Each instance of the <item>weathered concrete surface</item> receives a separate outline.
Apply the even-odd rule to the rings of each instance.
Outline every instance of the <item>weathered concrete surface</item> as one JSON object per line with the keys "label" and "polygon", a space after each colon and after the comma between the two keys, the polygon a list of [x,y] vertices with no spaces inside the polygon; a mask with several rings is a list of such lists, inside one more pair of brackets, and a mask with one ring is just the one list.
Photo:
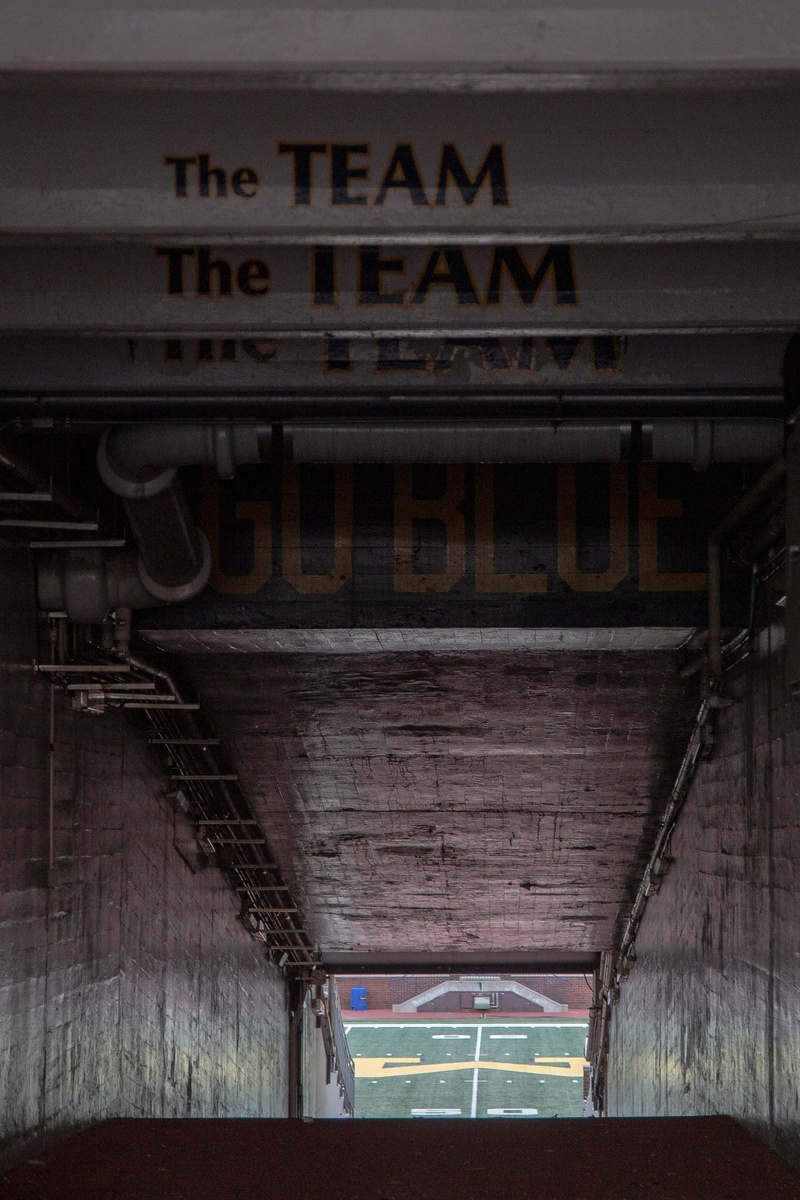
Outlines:
{"label": "weathered concrete surface", "polygon": [[68,1128],[110,1115],[174,1116],[283,1115],[285,1108],[286,1023],[282,983],[238,925],[231,894],[215,870],[194,874],[172,843],[190,840],[162,799],[164,784],[143,743],[122,720],[74,714],[58,697],[55,787],[55,869],[48,873],[47,800],[48,687],[30,670],[35,651],[30,574],[20,552],[3,551],[0,560],[2,615],[0,622],[0,780],[0,1136],[13,1141],[33,1131]]}
{"label": "weathered concrete surface", "polygon": [[[0,56],[0,70],[14,72],[132,72],[155,72],[195,76],[196,86],[208,88],[230,71],[244,78],[287,78],[297,86],[330,86],[331,76],[348,89],[430,87],[429,79],[462,88],[491,81],[505,91],[512,84],[547,89],[558,79],[567,84],[599,76],[598,85],[607,87],[617,77],[623,87],[641,72],[654,73],[657,80],[685,79],[685,73],[771,72],[796,70],[798,60],[798,15],[784,0],[764,0],[756,6],[731,5],[719,0],[689,7],[676,0],[636,0],[626,4],[583,0],[534,8],[515,0],[499,8],[488,0],[461,0],[457,6],[409,5],[403,0],[384,0],[380,3],[318,0],[303,6],[255,8],[248,0],[196,0],[167,9],[139,0],[114,9],[98,0],[89,0],[71,13],[53,0],[33,0],[21,10],[10,4]],[[381,73],[400,72],[394,84]]]}
{"label": "weathered concrete surface", "polygon": [[718,745],[713,760],[700,768],[673,841],[674,864],[657,897],[650,902],[637,941],[638,960],[612,1022],[609,1093],[611,1113],[622,1115],[698,1114],[724,1112],[743,1118],[796,1163],[800,1163],[800,1050],[797,1033],[800,1016],[800,961],[798,875],[800,856],[800,705],[785,698],[781,652],[768,653],[778,634],[763,634],[760,653],[730,686],[738,702],[720,716]]}
{"label": "weathered concrete surface", "polygon": [[323,951],[410,952],[556,950],[595,951],[608,945],[650,845],[654,815],[660,813],[688,735],[695,695],[677,679],[672,653],[533,652],[525,654],[207,655],[185,656],[205,703],[232,752],[241,780],[286,875],[293,879]]}
{"label": "weathered concrete surface", "polygon": [[377,1195],[393,1200],[412,1195],[420,1200],[483,1200],[489,1190],[510,1200],[527,1200],[531,1195],[589,1197],[593,1200],[754,1200],[796,1200],[800,1195],[800,1176],[730,1118],[677,1119],[668,1121],[563,1119],[555,1121],[486,1121],[467,1124],[461,1120],[301,1121],[112,1121],[83,1132],[38,1158],[7,1173],[4,1190],[5,1200],[139,1200],[144,1196],[157,1200],[188,1196],[203,1200],[234,1196],[241,1200],[275,1195],[290,1200],[307,1200],[321,1194],[333,1200],[372,1200]]}

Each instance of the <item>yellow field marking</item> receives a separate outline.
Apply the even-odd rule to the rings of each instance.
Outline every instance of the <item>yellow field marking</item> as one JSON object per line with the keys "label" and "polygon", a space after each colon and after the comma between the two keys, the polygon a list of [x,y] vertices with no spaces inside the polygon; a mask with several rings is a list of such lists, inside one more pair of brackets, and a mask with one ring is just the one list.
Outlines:
{"label": "yellow field marking", "polygon": [[406,1058],[396,1057],[389,1059],[382,1057],[366,1057],[354,1059],[356,1077],[371,1077],[403,1073],[415,1068],[409,1067],[403,1067],[398,1070],[384,1069],[387,1063],[394,1065],[402,1063],[413,1064],[420,1064],[420,1055]]}
{"label": "yellow field marking", "polygon": [[405,1059],[394,1057],[390,1059],[381,1057],[355,1059],[355,1074],[357,1078],[379,1078],[416,1075],[447,1071],[472,1070],[476,1068],[530,1074],[539,1076],[582,1077],[586,1060],[582,1057],[555,1056],[539,1059],[533,1064],[505,1063],[473,1060],[448,1064],[440,1063],[420,1063],[419,1055]]}

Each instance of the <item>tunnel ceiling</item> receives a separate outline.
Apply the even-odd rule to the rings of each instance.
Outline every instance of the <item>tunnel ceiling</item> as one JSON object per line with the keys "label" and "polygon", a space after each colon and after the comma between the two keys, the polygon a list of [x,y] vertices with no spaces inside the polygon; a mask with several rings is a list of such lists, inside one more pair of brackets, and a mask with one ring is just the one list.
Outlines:
{"label": "tunnel ceiling", "polygon": [[194,653],[181,657],[221,735],[228,743],[242,783],[284,873],[294,884],[314,936],[328,961],[344,954],[401,961],[433,956],[493,954],[511,960],[531,951],[594,952],[606,948],[636,886],[691,726],[696,691],[677,679],[674,651],[533,651],[510,653]]}

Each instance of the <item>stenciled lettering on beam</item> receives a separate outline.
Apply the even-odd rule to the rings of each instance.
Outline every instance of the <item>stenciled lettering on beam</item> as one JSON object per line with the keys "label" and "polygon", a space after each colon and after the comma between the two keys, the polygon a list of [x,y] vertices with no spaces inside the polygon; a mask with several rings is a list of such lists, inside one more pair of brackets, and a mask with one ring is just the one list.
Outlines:
{"label": "stenciled lettering on beam", "polygon": [[531,391],[620,395],[668,391],[726,397],[746,396],[749,412],[782,412],[783,394],[781,367],[788,338],[779,334],[756,335],[624,338],[610,335],[523,337],[395,337],[352,338],[333,335],[295,339],[275,337],[109,338],[20,336],[0,338],[0,395],[82,389],[86,395],[105,395],[115,391],[153,393],[143,402],[158,408],[161,397],[197,389],[282,396],[326,393],[371,395],[424,393],[478,391],[490,398]]}
{"label": "stenciled lettering on beam", "polygon": [[[399,142],[375,175],[370,142],[343,143],[278,141],[276,154],[288,157],[292,164],[292,203],[294,207],[312,207],[321,189],[330,207],[384,207],[394,195],[404,197],[411,206],[445,208],[456,196],[467,206],[473,205],[484,186],[492,207],[508,207],[510,203],[504,144],[496,142],[489,146],[477,168],[471,171],[456,143],[442,143],[434,173],[429,173],[426,185],[418,154],[411,142]],[[166,155],[163,163],[170,171],[174,198],[225,199],[230,196],[253,200],[259,192],[260,174],[253,166],[240,166],[233,169],[212,162],[208,152],[189,155]]]}
{"label": "stenciled lettering on beam", "polygon": [[[719,511],[741,492],[741,467],[716,466],[701,474],[684,465],[443,465],[439,466],[301,465],[286,463],[241,469],[234,480],[220,482],[212,468],[201,471],[198,517],[212,547],[213,569],[209,589],[198,599],[143,618],[158,625],[279,627],[306,624],[313,626],[496,626],[699,625],[706,607],[705,536],[709,513]],[[747,572],[725,581],[726,621],[736,624],[747,612]]]}
{"label": "stenciled lettering on beam", "polygon": [[[534,306],[545,288],[551,288],[553,306],[579,307],[573,248],[563,245],[532,249],[532,259],[520,246],[492,246],[486,263],[484,253],[472,253],[460,246],[435,247],[422,254],[384,254],[380,247],[364,246],[356,249],[355,278],[340,283],[339,261],[342,256],[334,247],[316,247],[312,253],[308,289],[311,308],[337,308],[346,298],[360,308],[405,308],[421,306],[444,293],[458,307],[501,308],[508,292],[523,306]],[[171,297],[195,296],[199,298],[266,297],[270,291],[271,270],[265,258],[237,257],[202,246],[157,248],[155,254],[166,261],[166,294]]]}
{"label": "stenciled lettering on beam", "polygon": [[[781,88],[657,89],[637,91],[635,104],[623,90],[486,93],[395,92],[391,94],[214,88],[204,90],[134,89],[39,81],[7,92],[0,142],[0,229],[4,234],[152,241],[175,239],[200,244],[233,241],[438,244],[496,241],[544,243],[629,240],[707,240],[794,235],[800,227],[797,200],[800,166],[790,152],[797,135],[796,99]],[[136,137],[120,138],[119,129],[135,129]]]}
{"label": "stenciled lettering on beam", "polygon": [[247,246],[96,244],[79,247],[30,245],[8,246],[0,262],[0,326],[7,332],[59,332],[248,338],[256,353],[259,339],[282,335],[391,336],[594,336],[794,330],[800,308],[800,243],[748,243],[724,247],[701,244],[623,245],[511,244],[479,245],[448,243],[432,246]]}

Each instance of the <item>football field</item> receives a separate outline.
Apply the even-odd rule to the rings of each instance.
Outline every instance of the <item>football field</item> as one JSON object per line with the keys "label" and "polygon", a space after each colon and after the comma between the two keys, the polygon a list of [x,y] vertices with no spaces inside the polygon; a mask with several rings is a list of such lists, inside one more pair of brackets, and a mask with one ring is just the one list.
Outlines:
{"label": "football field", "polygon": [[588,1027],[586,1021],[562,1019],[497,1021],[476,1019],[446,1022],[350,1020],[345,1027],[356,1074],[355,1117],[573,1117],[582,1116],[584,1043]]}

